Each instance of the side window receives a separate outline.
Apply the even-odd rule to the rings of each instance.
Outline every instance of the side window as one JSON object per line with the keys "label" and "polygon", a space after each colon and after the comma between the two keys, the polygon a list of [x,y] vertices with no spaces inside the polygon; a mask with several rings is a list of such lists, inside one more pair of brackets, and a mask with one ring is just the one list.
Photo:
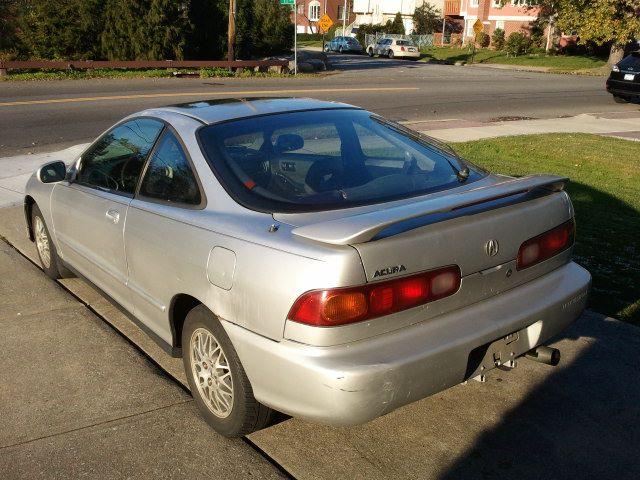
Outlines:
{"label": "side window", "polygon": [[162,122],[155,120],[143,118],[127,122],[113,129],[98,140],[82,157],[76,180],[80,184],[130,195],[134,193],[140,174],[148,153],[151,149],[164,126]]}
{"label": "side window", "polygon": [[197,205],[201,204],[201,196],[195,176],[180,144],[174,134],[167,130],[160,140],[150,159],[142,181],[139,194],[144,197],[161,200],[178,204]]}

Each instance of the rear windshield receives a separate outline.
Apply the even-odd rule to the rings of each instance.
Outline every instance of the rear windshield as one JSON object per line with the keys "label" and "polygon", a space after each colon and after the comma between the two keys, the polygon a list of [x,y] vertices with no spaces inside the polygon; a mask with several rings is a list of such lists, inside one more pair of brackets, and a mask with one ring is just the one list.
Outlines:
{"label": "rear windshield", "polygon": [[[330,109],[259,116],[202,127],[198,133],[200,144],[214,172],[227,191],[241,204],[255,210],[273,212],[298,212],[333,209],[381,202],[415,196],[461,185],[457,173],[466,166],[456,155],[428,142],[406,128],[383,120],[368,112],[356,109]],[[467,183],[482,177],[485,173],[469,165],[470,173]]]}
{"label": "rear windshield", "polygon": [[640,52],[635,52],[630,55],[626,57],[618,63],[618,66],[623,69],[631,67],[633,68],[640,67]]}
{"label": "rear windshield", "polygon": [[397,45],[406,46],[415,46],[415,45],[412,41],[406,40],[397,40],[396,43]]}

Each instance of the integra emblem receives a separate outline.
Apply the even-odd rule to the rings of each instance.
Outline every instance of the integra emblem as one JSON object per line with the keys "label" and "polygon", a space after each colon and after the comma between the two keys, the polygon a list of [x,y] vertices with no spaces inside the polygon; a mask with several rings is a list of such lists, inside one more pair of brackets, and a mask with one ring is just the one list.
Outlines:
{"label": "integra emblem", "polygon": [[399,273],[406,271],[406,267],[403,265],[396,265],[398,266],[394,266],[381,269],[376,271],[373,278]]}

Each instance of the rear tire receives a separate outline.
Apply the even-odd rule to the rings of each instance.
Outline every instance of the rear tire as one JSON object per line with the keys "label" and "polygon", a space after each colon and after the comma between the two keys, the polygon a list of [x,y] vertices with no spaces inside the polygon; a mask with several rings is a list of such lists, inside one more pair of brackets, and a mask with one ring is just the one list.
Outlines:
{"label": "rear tire", "polygon": [[341,45],[338,50],[340,54],[343,54],[344,53],[342,45]]}
{"label": "rear tire", "polygon": [[183,362],[190,389],[197,406],[205,420],[215,431],[227,437],[239,437],[265,427],[272,420],[273,410],[259,403],[254,397],[251,385],[238,356],[228,336],[218,319],[203,305],[198,305],[187,314],[182,333]]}
{"label": "rear tire", "polygon": [[47,227],[42,214],[37,204],[34,204],[31,213],[31,224],[37,251],[43,271],[52,279],[57,279],[73,277],[73,274],[64,265],[58,254]]}
{"label": "rear tire", "polygon": [[388,53],[388,58],[390,59],[394,59],[394,54],[393,50],[389,50]]}
{"label": "rear tire", "polygon": [[613,98],[615,102],[620,104],[629,103],[630,99],[627,97],[613,95]]}

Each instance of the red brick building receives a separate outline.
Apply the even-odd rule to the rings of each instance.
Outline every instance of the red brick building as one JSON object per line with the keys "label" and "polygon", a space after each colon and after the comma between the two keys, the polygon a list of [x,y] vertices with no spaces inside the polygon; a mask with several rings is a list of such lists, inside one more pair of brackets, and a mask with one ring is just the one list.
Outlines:
{"label": "red brick building", "polygon": [[[320,33],[317,24],[319,19],[325,14],[329,15],[335,24],[342,24],[344,16],[344,0],[297,0],[297,33]],[[346,14],[348,26],[355,18],[352,12],[353,0],[348,0]],[[291,16],[293,23],[293,12]]]}
{"label": "red brick building", "polygon": [[532,0],[509,0],[503,6],[500,0],[445,0],[444,14],[449,16],[462,18],[464,22],[464,37],[466,42],[475,36],[473,25],[478,18],[484,23],[484,32],[490,35],[498,28],[504,29],[507,38],[511,32],[521,31],[525,32],[529,30],[531,25],[538,17],[540,10]]}

